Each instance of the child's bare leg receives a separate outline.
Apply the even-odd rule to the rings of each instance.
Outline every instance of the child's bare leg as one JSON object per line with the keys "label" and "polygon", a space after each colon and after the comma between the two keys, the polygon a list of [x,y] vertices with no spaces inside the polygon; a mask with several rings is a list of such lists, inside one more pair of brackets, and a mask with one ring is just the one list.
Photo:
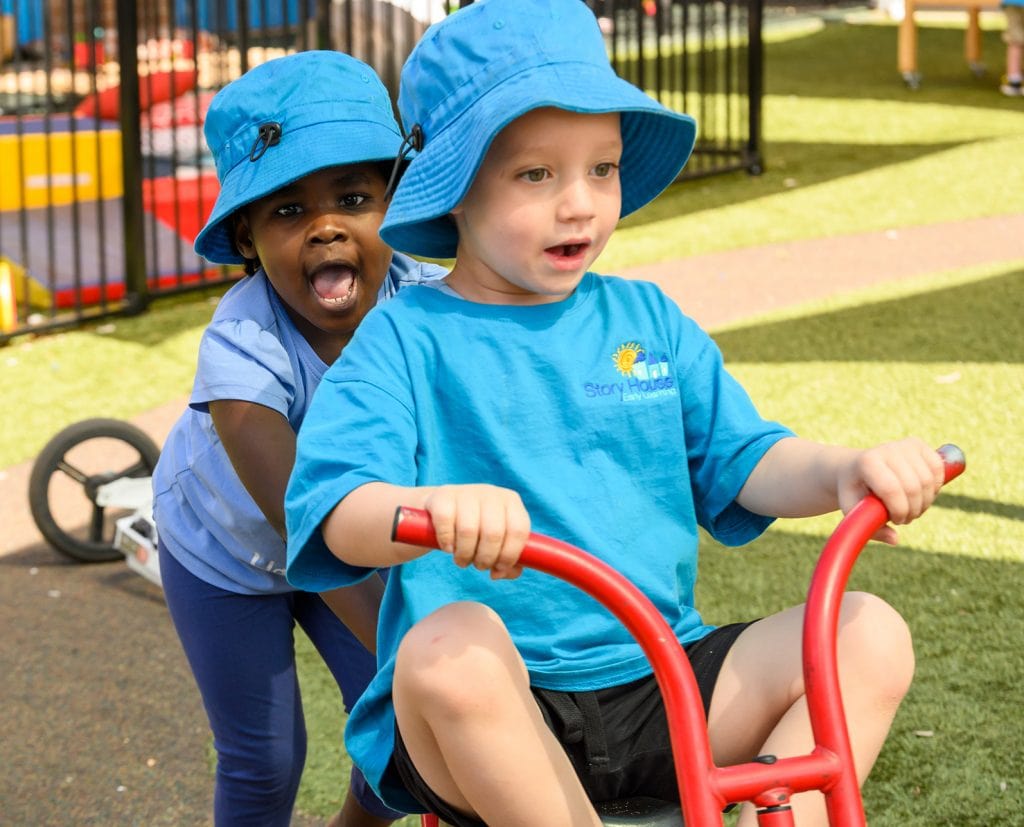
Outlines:
{"label": "child's bare leg", "polygon": [[489,825],[535,827],[540,824],[562,827],[591,827],[600,823],[560,745],[546,726],[530,690],[527,671],[499,616],[481,604],[464,602],[447,605],[418,623],[406,636],[398,651],[393,689],[397,719],[410,757],[431,789],[455,807],[477,816]]}
{"label": "child's bare leg", "polygon": [[1006,60],[1007,68],[1007,76],[1012,79],[1021,77],[1022,71],[1022,55],[1024,55],[1024,45],[1019,44],[1009,44],[1007,47],[1007,56]]}
{"label": "child's bare leg", "polygon": [[[760,754],[773,754],[781,757],[808,753],[813,744],[804,691],[801,658],[803,605],[761,620],[744,631],[726,657],[715,689],[709,715],[709,731],[716,764],[725,765],[748,761]],[[838,651],[840,681],[858,778],[862,784],[879,754],[897,710],[911,683],[914,659],[909,630],[900,615],[881,599],[869,594],[853,592],[845,596],[840,613]],[[823,797],[816,792],[795,796],[792,802],[797,824],[806,825],[827,824]],[[739,822],[743,826],[755,824],[754,808],[748,805]]]}

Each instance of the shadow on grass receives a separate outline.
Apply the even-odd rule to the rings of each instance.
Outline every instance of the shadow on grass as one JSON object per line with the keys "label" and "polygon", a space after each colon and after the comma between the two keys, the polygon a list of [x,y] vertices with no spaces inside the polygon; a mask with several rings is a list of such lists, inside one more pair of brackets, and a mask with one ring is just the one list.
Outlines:
{"label": "shadow on grass", "polygon": [[[872,827],[945,824],[972,825],[1005,823],[1006,814],[1024,808],[1024,741],[1012,734],[1020,731],[1020,709],[1024,707],[1024,648],[1024,615],[1020,610],[1020,596],[1024,591],[1024,564],[942,554],[906,547],[890,548],[873,544],[863,553],[851,576],[849,588],[876,593],[898,609],[907,621],[914,637],[917,664],[914,682],[863,794]],[[697,602],[708,621],[716,624],[769,614],[803,602],[814,563],[825,539],[791,534],[775,527],[746,550],[722,550],[709,540],[702,552]]]}
{"label": "shadow on grass", "polygon": [[[962,60],[963,30],[920,26],[919,66],[926,79],[920,90],[908,90],[896,69],[896,26],[858,25],[829,22],[819,32],[766,45],[765,90],[767,95],[843,100],[877,100],[912,105],[918,104],[974,107],[1019,112],[1017,102],[998,94],[998,71],[979,79],[969,72]],[[801,188],[914,160],[963,145],[970,141],[921,144],[878,144],[836,142],[767,142],[764,148],[766,162],[764,175],[753,177],[744,172],[681,181],[662,194],[656,201],[621,222],[623,228],[642,226],[652,222],[786,192],[789,179],[797,179]],[[1005,48],[997,32],[983,32],[983,53],[1001,67]],[[856,124],[836,124],[835,137],[840,140],[846,130],[856,133]]]}
{"label": "shadow on grass", "polygon": [[985,498],[980,498],[944,492],[939,503],[941,507],[953,509],[969,513],[984,513],[998,517],[1020,521],[1024,521],[1024,506]]}
{"label": "shadow on grass", "polygon": [[619,226],[624,229],[701,212],[792,191],[792,182],[795,178],[803,188],[910,162],[932,154],[946,152],[970,141],[918,144],[895,144],[871,146],[868,151],[863,143],[824,143],[772,142],[766,151],[771,160],[765,173],[756,177],[740,172],[676,183],[648,205],[623,220]]}
{"label": "shadow on grass", "polygon": [[1011,111],[1020,111],[1015,101],[999,95],[998,84],[1005,57],[1005,46],[998,31],[982,31],[982,57],[992,69],[980,77],[974,75],[964,61],[964,35],[967,19],[964,11],[962,27],[918,26],[918,69],[924,78],[920,89],[912,90],[907,87],[897,69],[897,25],[860,25],[827,21],[822,29],[806,36],[765,44],[765,87],[768,94],[823,98],[872,99],[917,103],[983,107]]}
{"label": "shadow on grass", "polygon": [[1020,334],[1020,321],[1024,316],[1024,268],[994,277],[944,289],[787,320],[755,324],[714,334],[728,362],[772,363],[812,361],[995,362],[1024,363],[1024,341]]}

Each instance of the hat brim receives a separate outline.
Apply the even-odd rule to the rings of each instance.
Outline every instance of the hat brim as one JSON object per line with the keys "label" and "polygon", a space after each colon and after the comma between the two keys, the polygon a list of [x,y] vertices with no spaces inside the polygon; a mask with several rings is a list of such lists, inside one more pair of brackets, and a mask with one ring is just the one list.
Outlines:
{"label": "hat brim", "polygon": [[245,261],[234,245],[230,217],[242,207],[268,195],[316,171],[330,167],[362,163],[393,160],[398,155],[402,140],[400,133],[381,124],[362,119],[325,121],[287,132],[254,163],[245,158],[225,175],[209,219],[193,243],[196,253],[211,262],[221,264],[240,264]]}
{"label": "hat brim", "polygon": [[696,138],[696,122],[688,115],[671,111],[607,68],[577,62],[561,66],[543,65],[520,73],[485,93],[438,136],[427,135],[424,147],[411,162],[395,192],[380,230],[382,238],[397,251],[433,258],[453,258],[457,252],[458,234],[448,214],[463,200],[494,137],[513,120],[536,108],[551,107],[588,114],[620,112],[623,150],[620,166],[623,217],[647,204],[675,180],[691,154]]}

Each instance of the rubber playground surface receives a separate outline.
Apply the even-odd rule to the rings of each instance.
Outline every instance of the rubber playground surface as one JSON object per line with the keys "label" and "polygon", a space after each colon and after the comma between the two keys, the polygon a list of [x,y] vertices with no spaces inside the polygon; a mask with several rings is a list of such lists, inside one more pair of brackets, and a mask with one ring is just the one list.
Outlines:
{"label": "rubber playground surface", "polygon": [[[0,731],[4,772],[0,774],[1,822],[13,825],[198,825],[211,823],[212,787],[207,726],[201,704],[158,589],[119,562],[89,565],[73,563],[48,547],[37,532],[28,511],[26,491],[31,462],[0,471],[3,533],[0,537],[0,624],[4,639],[0,654]],[[626,275],[658,282],[687,312],[711,330],[769,311],[881,283],[964,267],[1024,260],[1024,214],[737,250],[638,268]],[[133,420],[160,444],[186,402],[180,398]],[[319,819],[295,817],[294,825],[318,825]]]}

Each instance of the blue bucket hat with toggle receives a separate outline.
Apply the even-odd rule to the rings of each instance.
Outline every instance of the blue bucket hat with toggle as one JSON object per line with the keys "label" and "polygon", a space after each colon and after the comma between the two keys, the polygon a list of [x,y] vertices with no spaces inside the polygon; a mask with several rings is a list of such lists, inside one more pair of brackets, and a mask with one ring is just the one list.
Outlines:
{"label": "blue bucket hat with toggle", "polygon": [[671,111],[615,73],[609,62],[604,40],[594,15],[581,0],[479,0],[430,27],[406,61],[401,76],[398,110],[417,152],[396,189],[380,231],[386,243],[403,252],[435,258],[452,258],[456,253],[458,234],[448,213],[463,200],[493,139],[510,122],[534,109],[548,106],[579,113],[620,113],[623,150],[620,166],[623,217],[645,205],[675,180],[693,149],[697,127],[692,117]]}
{"label": "blue bucket hat with toggle", "polygon": [[195,241],[195,252],[211,262],[232,264],[244,262],[232,241],[231,217],[238,209],[318,170],[334,166],[396,159],[403,141],[387,91],[372,68],[348,55],[331,51],[309,51],[271,60],[254,68],[220,90],[211,103],[205,120],[204,135],[213,155],[221,188],[209,219]]}

